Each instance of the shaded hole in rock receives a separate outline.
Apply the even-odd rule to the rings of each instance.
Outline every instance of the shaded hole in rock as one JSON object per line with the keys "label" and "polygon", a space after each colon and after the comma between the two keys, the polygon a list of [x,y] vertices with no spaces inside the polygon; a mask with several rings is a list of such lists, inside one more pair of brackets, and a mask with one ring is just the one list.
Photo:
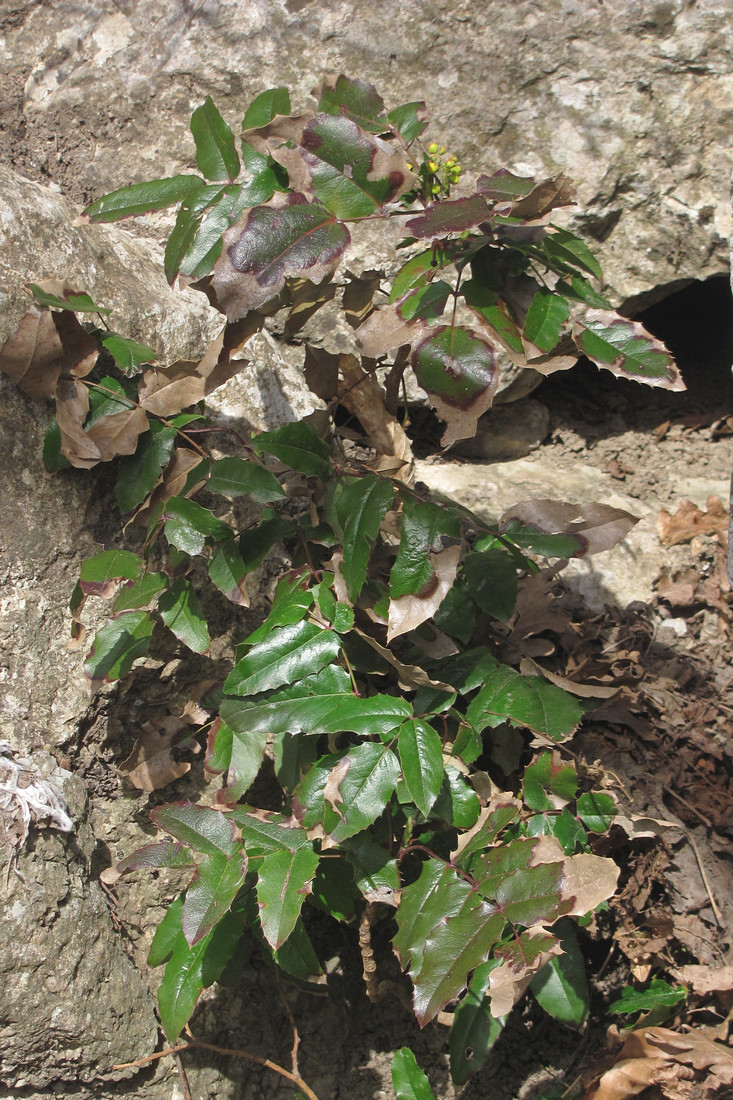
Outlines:
{"label": "shaded hole in rock", "polygon": [[699,417],[711,423],[733,412],[733,298],[728,277],[718,276],[704,281],[696,281],[633,316],[653,335],[662,340],[674,355],[687,387],[684,392],[671,392],[615,376],[583,358],[570,370],[552,375],[535,390],[533,396],[549,407],[555,424],[569,423],[590,442],[628,430],[653,431],[663,421]]}

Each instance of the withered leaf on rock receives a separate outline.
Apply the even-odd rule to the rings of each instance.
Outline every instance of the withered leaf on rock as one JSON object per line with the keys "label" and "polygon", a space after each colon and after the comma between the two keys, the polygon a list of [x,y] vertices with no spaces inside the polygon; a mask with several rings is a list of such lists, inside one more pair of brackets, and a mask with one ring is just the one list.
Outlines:
{"label": "withered leaf on rock", "polygon": [[442,602],[455,580],[462,547],[455,545],[429,554],[430,563],[433,569],[433,577],[420,592],[390,600],[387,640],[389,646],[393,639],[414,629],[433,616]]}
{"label": "withered leaf on rock", "polygon": [[536,499],[516,504],[505,512],[500,519],[500,532],[506,532],[512,521],[517,521],[523,525],[548,534],[567,534],[580,536],[582,548],[575,556],[589,556],[610,549],[623,540],[634,525],[638,522],[638,518],[623,510],[599,503],[590,503],[582,506],[566,502],[543,499]]}
{"label": "withered leaf on rock", "polygon": [[119,770],[137,789],[149,792],[163,788],[190,771],[191,763],[174,758],[172,749],[177,748],[198,752],[200,747],[191,734],[190,724],[170,715],[162,721],[159,726],[152,722],[145,723],[142,735],[136,742],[132,752],[119,766]]}
{"label": "withered leaf on rock", "polygon": [[53,396],[60,375],[83,377],[94,367],[98,356],[97,344],[93,337],[85,332],[73,313],[56,311],[33,304],[22,318],[14,333],[8,338],[0,351],[0,369],[6,374],[34,401],[40,401]]}

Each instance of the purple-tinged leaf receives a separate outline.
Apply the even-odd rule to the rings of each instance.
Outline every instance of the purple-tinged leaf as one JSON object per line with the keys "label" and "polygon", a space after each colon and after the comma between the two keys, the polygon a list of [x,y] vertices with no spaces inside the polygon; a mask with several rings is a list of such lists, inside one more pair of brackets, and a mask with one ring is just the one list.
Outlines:
{"label": "purple-tinged leaf", "polygon": [[170,629],[177,639],[194,652],[199,653],[207,653],[210,643],[210,638],[202,607],[194,589],[188,580],[179,577],[161,597],[158,602],[158,611],[165,625]]}
{"label": "purple-tinged leaf", "polygon": [[423,132],[429,122],[426,107],[425,101],[413,101],[396,108],[388,113],[389,123],[407,145],[414,141]]}
{"label": "purple-tinged leaf", "polygon": [[653,337],[638,323],[604,310],[589,310],[583,315],[574,319],[573,335],[580,351],[600,367],[607,369],[616,375],[673,391],[685,390],[685,384],[672,356],[662,342]]}
{"label": "purple-tinged leaf", "polygon": [[226,124],[211,98],[207,96],[205,102],[193,112],[190,124],[196,147],[196,160],[198,168],[207,179],[213,181],[225,180],[234,181],[238,176],[240,168],[239,158],[236,151],[234,137],[230,127]]}
{"label": "purple-tinged leaf", "polygon": [[577,789],[577,775],[573,762],[563,762],[558,752],[543,751],[527,767],[524,772],[522,793],[525,804],[534,811],[550,810],[560,810],[575,797]]}
{"label": "purple-tinged leaf", "polygon": [[165,575],[157,572],[146,572],[136,581],[125,584],[120,589],[113,605],[114,614],[124,611],[140,609],[150,607],[166,586],[167,582]]}
{"label": "purple-tinged leaf", "polygon": [[471,279],[462,284],[461,288],[467,305],[472,311],[489,329],[491,334],[496,336],[511,355],[523,363],[525,359],[521,334],[515,322],[509,313],[508,308],[498,292],[488,288],[476,279]]}
{"label": "purple-tinged leaf", "polygon": [[511,202],[525,197],[531,192],[536,182],[535,177],[521,177],[511,173],[506,169],[501,169],[491,176],[481,175],[477,181],[477,191],[489,199],[502,202]]}
{"label": "purple-tinged leaf", "polygon": [[496,1018],[502,1018],[506,1016],[521,997],[533,978],[551,959],[559,954],[561,950],[558,940],[552,933],[543,930],[529,929],[516,936],[512,941],[502,944],[495,949],[495,957],[500,960],[500,966],[493,970],[489,977],[489,987],[491,1002],[491,1014]]}
{"label": "purple-tinged leaf", "polygon": [[498,374],[495,353],[489,342],[471,330],[456,326],[443,325],[430,328],[422,341],[413,345],[411,361],[418,383],[427,393],[439,417],[446,421],[446,430],[440,443],[447,448],[460,439],[473,436],[479,416],[491,406],[498,383]]}
{"label": "purple-tinged leaf", "polygon": [[303,620],[289,625],[274,629],[267,638],[253,646],[244,658],[238,661],[225,683],[224,690],[229,695],[247,696],[296,682],[319,672],[334,660],[341,648],[341,639],[335,632]]}
{"label": "purple-tinged leaf", "polygon": [[512,203],[511,216],[521,218],[527,221],[535,221],[549,214],[551,210],[561,207],[575,204],[576,191],[571,178],[560,172],[557,176],[542,180],[536,182],[532,189],[528,194],[517,199]]}
{"label": "purple-tinged leaf", "polygon": [[417,238],[441,237],[451,233],[460,233],[488,221],[492,211],[483,195],[478,194],[465,198],[440,201],[430,204],[422,214],[406,222],[405,229]]}
{"label": "purple-tinged leaf", "polygon": [[176,869],[194,866],[194,861],[190,851],[180,843],[167,840],[152,843],[137,850],[117,863],[112,867],[106,869],[100,876],[107,885],[113,885],[118,878],[129,871],[147,868],[172,868]]}
{"label": "purple-tinged leaf", "polygon": [[182,928],[188,944],[193,946],[207,935],[228,911],[244,880],[247,870],[247,859],[245,851],[241,850],[228,857],[219,851],[206,856],[200,864],[186,892],[182,916]]}
{"label": "purple-tinged leaf", "polygon": [[389,129],[389,125],[383,100],[374,86],[358,78],[350,78],[343,75],[327,74],[312,93],[317,100],[319,110],[328,114],[345,116],[363,129],[378,135]]}
{"label": "purple-tinged leaf", "polygon": [[292,853],[304,847],[313,847],[304,829],[298,826],[293,817],[286,817],[273,811],[251,810],[244,805],[233,808],[231,815],[242,833],[242,842],[250,855],[281,851],[285,850]]}
{"label": "purple-tinged leaf", "polygon": [[134,610],[125,612],[115,617],[97,632],[92,647],[84,664],[84,673],[91,680],[115,681],[128,673],[135,660],[147,653],[154,626],[154,621],[147,611]]}
{"label": "purple-tinged leaf", "polygon": [[413,1004],[418,1023],[422,1027],[437,1015],[447,1002],[457,997],[465,987],[468,973],[485,961],[503,933],[506,919],[477,893],[471,883],[442,861],[431,858],[425,862],[418,880],[403,889],[401,902],[396,914],[398,929],[393,944],[403,966],[409,971],[413,986]]}
{"label": "purple-tinged leaf", "polygon": [[116,588],[116,582],[123,579],[132,581],[137,577],[142,565],[142,560],[137,554],[122,550],[107,550],[83,561],[81,568],[79,581],[84,595],[111,595]]}
{"label": "purple-tinged leaf", "polygon": [[234,855],[237,850],[237,833],[234,823],[220,811],[189,802],[179,802],[162,805],[151,811],[151,818],[156,825],[196,851],[208,855],[221,853],[228,858]]}
{"label": "purple-tinged leaf", "polygon": [[433,247],[414,256],[404,264],[395,277],[389,299],[390,303],[394,303],[409,291],[430,282],[438,271],[453,264],[456,254],[456,248],[447,247],[445,243],[436,242]]}
{"label": "purple-tinged leaf", "polygon": [[316,283],[338,267],[350,242],[349,230],[322,205],[308,202],[304,195],[291,195],[287,205],[255,207],[246,212],[238,224],[224,234],[224,253],[215,266],[211,283],[222,310],[230,321],[239,320],[251,310],[255,310],[280,293],[287,278],[307,278]]}
{"label": "purple-tinged leaf", "polygon": [[256,889],[260,921],[265,938],[273,950],[278,950],[292,932],[300,914],[306,895],[311,892],[312,884],[319,861],[319,856],[311,846],[302,846],[294,850],[282,849],[270,852],[257,862],[258,879]]}
{"label": "purple-tinged leaf", "polygon": [[559,342],[563,331],[563,327],[569,316],[569,305],[567,300],[549,290],[540,288],[534,296],[524,321],[524,337],[543,352],[550,352]]}
{"label": "purple-tinged leaf", "polygon": [[87,207],[79,220],[97,222],[113,222],[123,218],[161,210],[190,198],[193,194],[203,188],[205,184],[201,177],[193,175],[178,175],[173,177],[136,184],[119,189],[104,196]]}

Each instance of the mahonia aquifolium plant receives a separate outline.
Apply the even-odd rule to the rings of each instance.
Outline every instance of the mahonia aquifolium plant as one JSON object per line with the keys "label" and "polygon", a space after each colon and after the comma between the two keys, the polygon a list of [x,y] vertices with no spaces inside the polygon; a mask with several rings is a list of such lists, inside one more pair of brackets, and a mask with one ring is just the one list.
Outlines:
{"label": "mahonia aquifolium plant", "polygon": [[[57,400],[43,455],[50,470],[115,461],[117,503],[138,548],[109,548],[84,563],[72,603],[76,644],[83,644],[82,604],[92,594],[112,601],[109,622],[97,631],[84,668],[92,681],[117,681],[165,639],[194,654],[210,653],[207,603],[222,593],[231,607],[236,647],[225,679],[190,691],[196,699],[167,748],[206,744],[207,801],[159,805],[150,816],[166,837],[125,858],[112,876],[148,867],[190,868],[190,882],[160,924],[150,951],[150,965],[166,967],[158,999],[165,1033],[174,1041],[190,1019],[203,988],[223,977],[248,941],[305,988],[322,974],[303,914],[312,907],[359,928],[367,993],[374,1001],[409,988],[376,972],[370,930],[384,916],[394,920],[394,954],[411,984],[414,1014],[423,1026],[452,1005],[451,1071],[459,1085],[481,1066],[515,1004],[528,988],[550,1014],[579,1027],[588,1015],[588,990],[575,928],[614,892],[618,868],[591,850],[614,816],[613,796],[594,790],[562,750],[594,702],[516,668],[521,652],[505,644],[521,595],[545,561],[595,553],[623,538],[635,520],[601,504],[584,510],[547,501],[519,504],[494,525],[413,483],[410,444],[397,415],[396,395],[408,369],[445,423],[444,446],[471,435],[498,388],[497,347],[518,366],[549,374],[583,356],[621,376],[677,390],[683,385],[670,354],[639,325],[617,315],[596,285],[602,271],[584,243],[552,218],[575,194],[566,176],[537,180],[499,170],[454,197],[462,169],[441,145],[423,143],[425,104],[412,102],[388,111],[375,88],[361,80],[328,76],[315,91],[316,107],[293,115],[286,87],[266,90],[248,107],[237,137],[208,98],[191,119],[198,171],[122,188],[91,204],[83,217],[100,223],[178,206],[165,254],[166,276],[201,289],[227,322],[199,362],[155,366],[153,350],[105,329],[83,327],[76,315],[105,314],[87,294],[58,281],[33,285],[34,305],[0,355],[0,365],[31,397]],[[206,419],[205,397],[247,366],[247,342],[268,323],[291,344],[318,309],[336,300],[354,334],[354,353],[334,355],[306,341],[304,374],[327,412],[245,439],[233,433],[226,453],[214,449],[226,433]],[[367,218],[405,226],[392,276],[345,269],[353,227]],[[282,564],[265,621],[246,630],[249,579],[264,562]],[[398,1096],[430,1093],[410,1051],[402,1050],[392,1067]],[[144,790],[156,787],[141,750],[141,766],[131,778]],[[336,407],[352,416],[348,429],[335,426]],[[188,769],[179,762],[165,784]]]}

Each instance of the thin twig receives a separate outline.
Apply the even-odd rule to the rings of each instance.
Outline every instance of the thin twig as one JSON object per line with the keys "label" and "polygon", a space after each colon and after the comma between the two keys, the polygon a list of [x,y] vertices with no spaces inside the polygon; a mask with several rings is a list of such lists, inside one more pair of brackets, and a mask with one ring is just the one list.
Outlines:
{"label": "thin twig", "polygon": [[184,1100],[192,1100],[192,1097],[185,1070],[181,1058],[180,1053],[175,1053],[173,1056],[177,1067],[179,1078],[183,1092]]}
{"label": "thin twig", "polygon": [[696,843],[689,832],[685,831],[686,838],[690,844],[693,850],[701,877],[711,905],[712,910],[719,928],[724,928],[722,914],[716,902],[705,871],[702,862]]}
{"label": "thin twig", "polygon": [[160,1051],[135,1061],[114,1065],[113,1069],[118,1070],[130,1068],[138,1068],[160,1058],[170,1055],[176,1055],[189,1050],[203,1049],[224,1056],[229,1056],[242,1058],[274,1071],[288,1080],[298,1088],[308,1100],[318,1100],[317,1096],[301,1077],[289,1071],[268,1059],[263,1058],[245,1051],[237,1049],[220,1047],[200,1040],[194,1040]]}
{"label": "thin twig", "polygon": [[292,1073],[296,1076],[300,1077],[298,1065],[298,1052],[300,1041],[300,1037],[293,1014],[284,989],[280,974],[279,968],[275,968],[275,977],[279,995],[289,1020],[293,1034],[293,1043],[291,1053],[291,1061]]}
{"label": "thin twig", "polygon": [[696,816],[705,824],[707,828],[712,829],[713,827],[711,821],[707,818],[688,801],[673,790],[667,786],[663,786],[663,790],[689,809]]}

